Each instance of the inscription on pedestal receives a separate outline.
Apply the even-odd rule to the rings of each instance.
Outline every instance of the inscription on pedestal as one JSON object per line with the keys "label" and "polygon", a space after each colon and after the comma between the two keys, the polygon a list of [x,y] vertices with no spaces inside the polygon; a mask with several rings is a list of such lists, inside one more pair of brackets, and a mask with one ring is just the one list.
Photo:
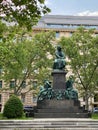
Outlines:
{"label": "inscription on pedestal", "polygon": [[61,89],[66,89],[66,86],[65,81],[66,81],[65,77],[66,73],[65,71],[57,70],[58,71],[54,71],[52,72],[53,80],[53,87],[54,91],[56,89],[63,90]]}

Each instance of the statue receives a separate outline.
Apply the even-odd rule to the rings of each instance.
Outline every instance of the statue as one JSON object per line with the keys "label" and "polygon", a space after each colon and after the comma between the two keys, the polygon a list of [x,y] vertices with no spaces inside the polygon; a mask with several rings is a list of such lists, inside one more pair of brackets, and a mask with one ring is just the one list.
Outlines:
{"label": "statue", "polygon": [[44,81],[44,86],[42,86],[40,87],[40,91],[38,96],[38,100],[51,99],[53,96],[53,91],[51,86],[51,82],[50,82],[47,80]]}
{"label": "statue", "polygon": [[56,99],[58,100],[62,100],[63,98],[63,93],[59,90],[57,94],[56,95]]}
{"label": "statue", "polygon": [[51,86],[51,82],[50,82],[47,80],[44,81],[44,86],[42,86],[40,87],[40,91],[38,96],[38,100],[41,100],[39,101],[46,99],[51,99],[56,98],[58,100],[62,100],[63,98],[67,99],[71,99],[78,100],[78,92],[73,88],[73,84],[74,82],[72,76],[70,76],[66,83],[66,90],[63,91],[65,92],[60,91],[60,90],[57,92],[54,91]]}
{"label": "statue", "polygon": [[65,67],[65,56],[62,50],[61,45],[60,47],[58,44],[57,49],[55,53],[56,58],[54,62],[53,69],[58,69],[63,70]]}
{"label": "statue", "polygon": [[78,100],[78,92],[73,88],[73,84],[74,82],[72,76],[70,76],[66,83],[66,87],[65,94],[64,94],[67,99],[73,99]]}

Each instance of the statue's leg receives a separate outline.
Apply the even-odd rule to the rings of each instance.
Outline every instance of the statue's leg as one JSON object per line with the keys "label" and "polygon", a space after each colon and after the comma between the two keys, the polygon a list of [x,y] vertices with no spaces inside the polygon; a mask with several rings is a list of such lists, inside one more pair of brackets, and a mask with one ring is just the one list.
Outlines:
{"label": "statue's leg", "polygon": [[69,99],[69,94],[67,90],[65,90],[65,98],[68,99]]}

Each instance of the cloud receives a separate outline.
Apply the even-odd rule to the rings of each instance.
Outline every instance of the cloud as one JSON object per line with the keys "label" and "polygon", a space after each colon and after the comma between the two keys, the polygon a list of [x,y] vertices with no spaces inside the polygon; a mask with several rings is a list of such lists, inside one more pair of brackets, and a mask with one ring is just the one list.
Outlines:
{"label": "cloud", "polygon": [[51,5],[50,1],[49,0],[45,0],[45,5]]}
{"label": "cloud", "polygon": [[88,10],[87,11],[81,12],[75,15],[82,16],[98,16],[98,11],[92,12]]}

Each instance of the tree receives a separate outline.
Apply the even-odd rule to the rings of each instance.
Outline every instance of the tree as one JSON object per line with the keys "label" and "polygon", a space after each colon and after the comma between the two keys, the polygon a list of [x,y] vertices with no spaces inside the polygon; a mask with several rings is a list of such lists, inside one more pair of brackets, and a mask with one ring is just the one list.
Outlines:
{"label": "tree", "polygon": [[[9,89],[9,85],[9,83],[12,79],[14,82],[14,87],[10,89],[14,90],[14,94],[16,95],[20,95],[22,90],[24,89],[24,87],[28,86],[28,89],[26,89],[25,93],[29,91],[34,89],[33,82],[33,81],[37,79],[39,83],[45,78],[49,78],[50,72],[50,68],[52,65],[52,61],[53,60],[49,59],[49,55],[53,56],[52,55],[54,51],[54,46],[53,48],[52,42],[55,36],[53,32],[49,32],[45,33],[43,32],[34,36],[29,32],[28,34],[25,29],[19,29],[21,28],[17,26],[15,27],[16,26],[9,28],[4,37],[4,34],[0,43],[0,55],[1,59],[2,59],[0,64],[1,64],[3,71],[3,73],[0,77],[6,81],[6,85],[4,89]],[[27,81],[26,83],[25,85],[25,81]]]}
{"label": "tree", "polygon": [[45,4],[45,0],[1,0],[0,3],[0,17],[7,21],[11,21],[9,22],[14,21],[17,25],[17,23],[21,26],[22,26],[26,25],[28,29],[29,29],[38,22],[39,19],[42,15],[47,13],[51,11],[50,10]]}
{"label": "tree", "polygon": [[94,34],[94,30],[90,29],[91,30],[86,30],[86,29],[82,27],[78,29],[77,29],[75,33],[71,36],[73,37],[67,38],[63,37],[60,41],[60,42],[64,48],[69,59],[69,63],[71,67],[73,73],[75,77],[76,82],[78,85],[78,90],[80,85],[80,93],[81,93],[84,98],[85,96],[85,101],[86,109],[88,109],[88,101],[89,97],[90,97],[95,94],[94,93],[98,86],[98,79],[97,81],[98,73],[98,37],[95,37]]}

